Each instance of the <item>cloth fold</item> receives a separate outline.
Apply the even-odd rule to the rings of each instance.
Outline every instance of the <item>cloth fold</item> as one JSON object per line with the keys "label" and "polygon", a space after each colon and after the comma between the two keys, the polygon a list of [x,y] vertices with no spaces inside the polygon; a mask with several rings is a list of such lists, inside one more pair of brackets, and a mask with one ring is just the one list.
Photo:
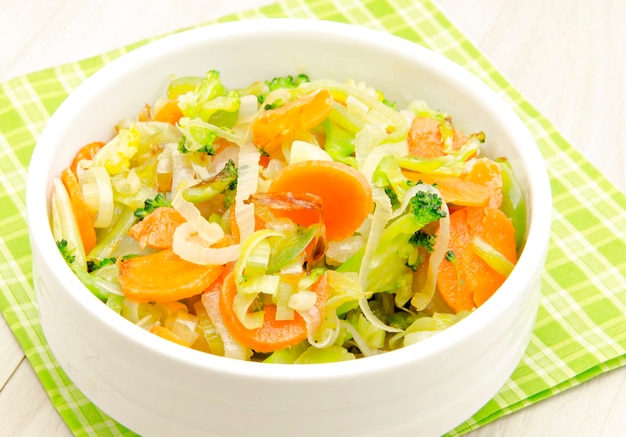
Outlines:
{"label": "cloth fold", "polygon": [[[554,219],[548,256],[543,279],[543,293],[533,334],[525,355],[510,379],[495,397],[471,418],[446,435],[460,436],[500,417],[546,398],[598,375],[626,365],[626,197],[562,137],[556,129],[509,83],[474,45],[462,34],[436,5],[428,0],[288,0],[283,2],[221,18],[211,23],[263,17],[290,17],[340,21],[385,31],[438,51],[472,72],[500,94],[514,109],[531,131],[546,161],[552,185]],[[14,78],[0,85],[0,161],[2,189],[0,193],[2,233],[0,243],[0,310],[24,351],[55,407],[75,435],[130,436],[135,434],[102,413],[74,386],[56,362],[41,331],[32,284],[31,256],[25,217],[25,184],[28,165],[35,142],[52,113],[78,85],[108,62],[147,42],[143,41],[99,56]]]}

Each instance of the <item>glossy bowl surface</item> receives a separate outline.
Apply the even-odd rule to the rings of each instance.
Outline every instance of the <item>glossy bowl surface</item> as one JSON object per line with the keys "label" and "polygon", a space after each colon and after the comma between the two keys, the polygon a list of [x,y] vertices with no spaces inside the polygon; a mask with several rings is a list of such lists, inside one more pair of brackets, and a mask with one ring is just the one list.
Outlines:
{"label": "glossy bowl surface", "polygon": [[[313,20],[276,19],[244,21],[215,25],[170,36],[135,50],[106,66],[83,83],[56,111],[39,139],[30,165],[27,187],[27,211],[34,262],[34,282],[43,331],[58,362],[78,388],[101,409],[126,426],[143,436],[240,436],[439,435],[457,426],[484,405],[503,385],[517,365],[529,341],[540,295],[540,280],[548,244],[551,204],[549,181],[542,158],[529,132],[508,105],[481,81],[442,56],[400,38],[359,27]],[[210,69],[219,70],[227,87],[242,87],[256,80],[306,72],[312,78],[355,79],[382,90],[388,98],[401,104],[418,98],[453,115],[456,127],[468,132],[483,130],[488,135],[484,150],[491,157],[505,156],[511,162],[527,201],[527,242],[516,267],[499,291],[489,301],[460,323],[437,335],[412,346],[394,352],[349,362],[300,366],[272,365],[232,360],[186,349],[145,332],[112,312],[85,289],[59,255],[48,224],[51,180],[66,166],[83,143],[112,137],[112,127],[122,118],[132,116],[163,93],[171,75],[202,75]]]}

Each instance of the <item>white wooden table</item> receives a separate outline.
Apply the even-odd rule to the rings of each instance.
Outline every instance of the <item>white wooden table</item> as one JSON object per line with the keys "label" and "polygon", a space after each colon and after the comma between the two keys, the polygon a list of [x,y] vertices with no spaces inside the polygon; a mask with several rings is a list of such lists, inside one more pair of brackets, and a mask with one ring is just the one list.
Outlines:
{"label": "white wooden table", "polygon": [[[458,26],[490,59],[501,72],[545,115],[552,121],[564,136],[622,190],[626,190],[626,2],[621,0],[439,0],[439,4]],[[198,24],[237,10],[270,4],[273,0],[187,0],[179,2],[160,0],[109,0],[105,2],[80,0],[50,1],[26,0],[0,0],[0,81],[33,71],[95,55],[147,37]],[[626,367],[596,378],[586,383],[499,420],[472,433],[473,437],[498,436],[626,436]],[[4,320],[0,317],[0,437],[51,436],[69,436],[70,432],[52,406],[31,367]]]}

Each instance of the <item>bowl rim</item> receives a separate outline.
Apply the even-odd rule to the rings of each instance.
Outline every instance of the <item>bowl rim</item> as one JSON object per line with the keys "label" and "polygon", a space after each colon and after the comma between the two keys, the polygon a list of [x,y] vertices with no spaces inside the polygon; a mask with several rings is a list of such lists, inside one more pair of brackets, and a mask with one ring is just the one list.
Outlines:
{"label": "bowl rim", "polygon": [[[190,366],[241,377],[301,381],[353,377],[367,373],[386,371],[438,354],[474,335],[497,317],[522,290],[514,284],[526,281],[525,272],[542,266],[547,250],[551,218],[551,208],[541,208],[534,205],[551,205],[550,184],[542,155],[529,131],[521,120],[497,92],[467,70],[441,54],[415,43],[389,33],[356,25],[313,19],[287,18],[261,18],[214,24],[173,34],[151,42],[127,53],[107,64],[82,83],[60,106],[51,117],[37,142],[28,170],[26,196],[26,205],[31,245],[45,253],[51,270],[67,284],[68,293],[90,314],[119,335],[127,338],[148,352]],[[92,88],[101,81],[106,84],[127,71],[133,65],[174,50],[184,44],[199,44],[217,37],[239,36],[259,32],[302,32],[340,36],[379,46],[393,46],[395,50],[405,50],[407,57],[420,62],[428,61],[444,75],[456,76],[467,82],[514,132],[520,143],[527,144],[524,166],[528,172],[529,187],[527,237],[516,267],[497,293],[467,318],[434,336],[416,344],[378,355],[351,361],[300,366],[241,361],[180,347],[145,331],[111,311],[86,289],[67,265],[57,249],[49,226],[37,226],[48,214],[47,202],[49,173],[48,162],[52,162],[52,151],[46,144],[54,141],[60,126],[71,119],[73,107],[89,98]]]}

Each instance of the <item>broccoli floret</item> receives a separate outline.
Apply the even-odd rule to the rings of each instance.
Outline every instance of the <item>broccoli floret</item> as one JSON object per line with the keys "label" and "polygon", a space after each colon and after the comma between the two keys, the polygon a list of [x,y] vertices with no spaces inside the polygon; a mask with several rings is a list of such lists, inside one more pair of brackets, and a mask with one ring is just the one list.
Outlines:
{"label": "broccoli floret", "polygon": [[228,160],[223,169],[213,177],[209,179],[187,188],[183,191],[182,195],[185,200],[195,203],[203,202],[212,198],[221,193],[225,195],[225,207],[229,207],[234,202],[234,198],[237,186],[238,176],[238,170],[233,160]]}
{"label": "broccoli floret", "polygon": [[[267,91],[264,92],[257,95],[257,97],[259,104],[263,104],[269,93],[277,89],[286,88],[294,88],[298,87],[301,83],[305,83],[310,81],[309,77],[304,74],[300,74],[294,77],[290,75],[282,77],[276,77],[270,80],[264,82],[267,87]],[[267,105],[264,109],[273,109],[282,104],[279,102],[275,102],[271,105]]]}
{"label": "broccoli floret", "polygon": [[435,235],[419,230],[410,237],[409,242],[413,245],[417,247],[421,247],[425,248],[427,253],[432,253],[434,249],[434,245],[436,241]]}
{"label": "broccoli floret", "polygon": [[160,207],[170,206],[171,202],[164,197],[162,193],[158,193],[154,199],[148,199],[144,201],[144,208],[139,208],[134,211],[134,216],[141,220],[156,209]]}
{"label": "broccoli floret", "polygon": [[61,240],[56,242],[57,247],[61,253],[66,262],[70,265],[75,261],[75,256],[71,254],[70,247],[69,249],[67,240],[63,239]]}
{"label": "broccoli floret", "polygon": [[89,273],[90,273],[103,267],[109,265],[115,264],[118,258],[114,257],[108,257],[101,260],[88,260],[87,263],[87,269]]}
{"label": "broccoli floret", "polygon": [[206,153],[213,156],[215,153],[214,142],[217,138],[217,134],[213,131],[206,129],[201,129],[192,127],[190,130],[193,136],[192,145],[194,142],[202,145],[199,148],[191,151],[189,148],[191,144],[187,136],[183,135],[178,145],[178,151],[185,154],[195,152],[202,153]]}

